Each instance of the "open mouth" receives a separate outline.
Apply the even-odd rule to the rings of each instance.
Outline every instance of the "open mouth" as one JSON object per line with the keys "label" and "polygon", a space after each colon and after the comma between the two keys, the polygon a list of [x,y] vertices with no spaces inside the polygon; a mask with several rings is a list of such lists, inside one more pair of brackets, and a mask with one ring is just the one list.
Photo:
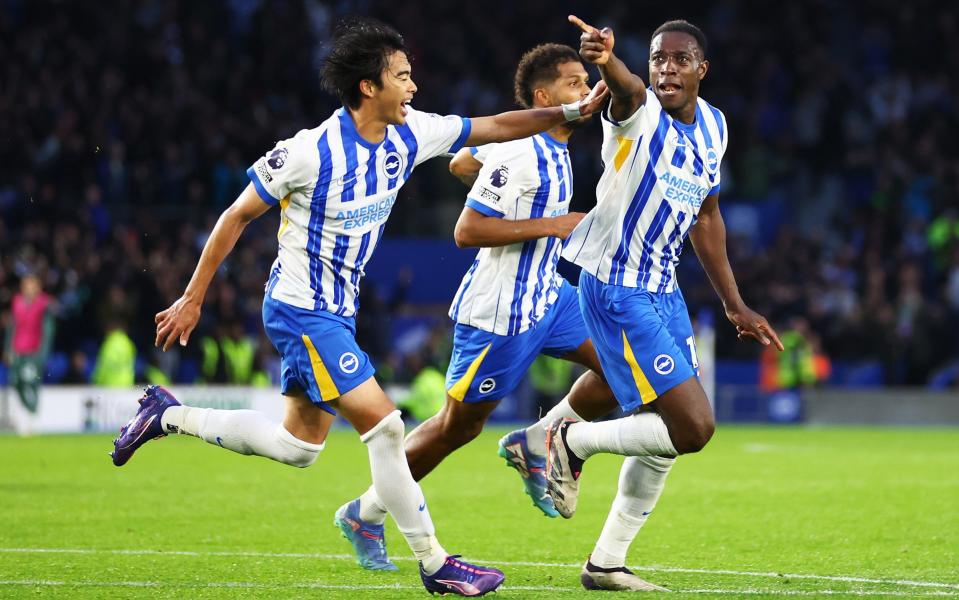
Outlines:
{"label": "open mouth", "polygon": [[668,96],[677,94],[681,91],[681,87],[677,84],[671,83],[662,83],[657,86],[661,94]]}
{"label": "open mouth", "polygon": [[407,100],[407,101],[402,102],[400,107],[401,109],[401,113],[404,117],[408,114],[411,102],[411,100]]}

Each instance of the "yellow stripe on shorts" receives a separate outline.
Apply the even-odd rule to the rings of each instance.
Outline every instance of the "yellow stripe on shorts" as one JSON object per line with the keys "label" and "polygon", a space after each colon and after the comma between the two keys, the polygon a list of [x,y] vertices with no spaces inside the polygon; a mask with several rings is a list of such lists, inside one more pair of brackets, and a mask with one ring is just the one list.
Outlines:
{"label": "yellow stripe on shorts", "polygon": [[631,369],[635,384],[640,394],[642,404],[649,403],[657,398],[657,394],[649,382],[640,366],[638,364],[627,338],[624,329],[622,333],[624,349],[624,356]]}
{"label": "yellow stripe on shorts", "polygon": [[331,401],[339,398],[340,394],[335,384],[310,338],[306,334],[302,334],[302,339],[306,347],[311,363],[315,379],[319,388],[322,401]]}
{"label": "yellow stripe on shorts", "polygon": [[455,383],[448,391],[449,396],[457,400],[462,402],[478,370],[486,356],[491,346],[491,342],[483,349],[479,355],[471,364],[462,378]]}

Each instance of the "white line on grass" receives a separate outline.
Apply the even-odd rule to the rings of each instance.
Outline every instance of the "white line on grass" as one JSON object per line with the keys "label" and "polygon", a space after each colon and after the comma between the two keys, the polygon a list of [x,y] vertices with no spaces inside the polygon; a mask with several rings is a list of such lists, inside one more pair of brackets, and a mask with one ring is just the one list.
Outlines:
{"label": "white line on grass", "polygon": [[[297,582],[282,584],[228,581],[203,583],[146,581],[67,581],[45,580],[0,580],[0,586],[37,587],[84,587],[169,588],[180,588],[199,589],[203,588],[254,589],[274,590],[281,589],[312,589],[362,591],[377,590],[422,590],[421,586],[397,584],[363,585],[329,584],[317,582]],[[928,597],[954,597],[958,594],[944,591],[890,591],[844,590],[777,590],[750,588],[741,589],[675,589],[671,591],[690,594],[738,595],[753,595],[814,596],[829,595]],[[546,586],[503,586],[499,591],[581,592],[579,588]]]}
{"label": "white line on grass", "polygon": [[[204,551],[117,549],[21,548],[0,548],[0,553],[102,554],[164,556],[198,556],[281,558],[300,558],[326,560],[354,560],[353,555],[345,554],[299,553],[277,553],[246,551]],[[883,584],[916,587],[945,588],[959,590],[959,583],[948,583],[924,581],[806,574],[726,570],[727,569],[702,569],[646,565],[631,567],[635,570],[668,573],[681,573],[715,575],[725,575],[832,581],[852,583]],[[567,568],[582,568],[582,563],[561,563],[518,561],[487,561],[476,559],[480,562],[489,562],[501,566],[519,566]],[[412,557],[395,557],[394,561],[414,561]]]}

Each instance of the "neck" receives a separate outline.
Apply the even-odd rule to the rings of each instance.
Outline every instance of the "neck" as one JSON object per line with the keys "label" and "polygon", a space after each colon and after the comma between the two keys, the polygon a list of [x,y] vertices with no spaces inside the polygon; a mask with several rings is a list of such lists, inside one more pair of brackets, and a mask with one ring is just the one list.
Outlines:
{"label": "neck", "polygon": [[355,110],[347,108],[348,113],[353,120],[358,134],[366,141],[373,144],[379,144],[385,137],[386,133],[387,121],[373,112],[368,103]]}
{"label": "neck", "polygon": [[675,120],[677,120],[687,125],[693,124],[695,122],[697,102],[695,96],[693,100],[683,107],[673,110],[668,110],[667,113]]}
{"label": "neck", "polygon": [[567,143],[572,134],[572,128],[564,124],[562,124],[548,130],[546,133],[556,140],[562,143]]}

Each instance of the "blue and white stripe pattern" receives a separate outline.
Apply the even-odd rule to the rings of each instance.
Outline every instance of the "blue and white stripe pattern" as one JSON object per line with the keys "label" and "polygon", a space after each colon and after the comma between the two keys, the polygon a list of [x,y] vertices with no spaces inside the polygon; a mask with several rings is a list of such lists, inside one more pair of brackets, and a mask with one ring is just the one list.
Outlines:
{"label": "blue and white stripe pattern", "polygon": [[[562,244],[558,238],[549,237],[500,247],[480,249],[473,264],[464,277],[451,306],[450,315],[454,321],[500,335],[515,335],[521,333],[539,321],[556,299],[562,280],[556,270]],[[557,216],[567,213],[572,195],[572,171],[567,146],[544,133],[520,140],[498,144],[473,155],[483,158],[483,166],[467,198],[466,205],[487,216],[515,220]]]}
{"label": "blue and white stripe pattern", "polygon": [[293,138],[282,141],[246,171],[260,197],[269,204],[279,204],[281,211],[278,254],[269,289],[272,298],[308,310],[322,310],[346,317],[352,316],[358,308],[358,287],[366,265],[379,241],[399,190],[417,165],[430,158],[462,147],[471,132],[470,120],[454,116],[442,117],[409,109],[404,126],[387,126],[385,138],[378,144],[368,142],[359,135],[349,113],[342,108],[316,128],[301,131]]}
{"label": "blue and white stripe pattern", "polygon": [[577,227],[566,242],[563,257],[579,265],[605,283],[640,288],[659,293],[673,292],[676,287],[675,267],[690,228],[696,223],[699,210],[705,198],[720,192],[720,166],[728,142],[725,116],[702,99],[698,99],[695,123],[687,125],[670,117],[660,104],[653,91],[648,90],[646,103],[625,121],[615,122],[607,114],[603,115],[604,137],[602,154],[605,169],[597,188],[597,205]]}

